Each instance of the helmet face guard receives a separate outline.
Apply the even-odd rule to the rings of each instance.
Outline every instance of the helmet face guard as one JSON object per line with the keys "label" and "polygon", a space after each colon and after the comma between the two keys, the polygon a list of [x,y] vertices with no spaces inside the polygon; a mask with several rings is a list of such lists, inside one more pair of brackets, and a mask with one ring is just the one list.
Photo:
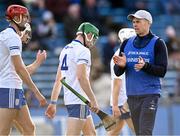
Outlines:
{"label": "helmet face guard", "polygon": [[121,29],[118,33],[118,36],[120,40],[121,43],[125,40],[133,36],[136,36],[136,33],[134,29],[132,28],[125,28]]}
{"label": "helmet face guard", "polygon": [[[30,19],[28,9],[26,7],[19,5],[11,5],[7,8],[6,13],[6,18],[8,21],[12,21],[11,20],[18,24],[21,23],[23,15],[29,16],[28,17],[30,21]],[[14,20],[14,17],[17,16],[20,18],[20,22],[19,20],[18,22]]]}
{"label": "helmet face guard", "polygon": [[30,24],[26,23],[25,26],[25,30],[23,31],[21,31],[21,36],[20,36],[23,44],[28,44],[32,37],[31,28]]}
{"label": "helmet face guard", "polygon": [[97,39],[94,35],[94,33],[90,39],[89,39],[86,33],[84,34],[86,39],[86,40],[89,44],[88,48],[90,48],[95,45],[95,44],[97,40]]}
{"label": "helmet face guard", "polygon": [[[99,29],[92,24],[88,22],[83,22],[85,23],[82,23],[79,27],[77,32],[76,35],[81,34],[83,34],[84,38],[85,41],[85,37],[88,42],[91,42],[92,45],[90,46],[94,45],[99,36]],[[92,35],[91,39],[88,39],[87,34],[88,34],[91,33]]]}

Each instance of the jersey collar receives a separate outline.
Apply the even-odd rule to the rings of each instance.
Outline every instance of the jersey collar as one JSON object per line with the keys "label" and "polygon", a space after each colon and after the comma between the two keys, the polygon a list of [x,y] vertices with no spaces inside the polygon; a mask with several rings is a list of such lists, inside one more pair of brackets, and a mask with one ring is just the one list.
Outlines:
{"label": "jersey collar", "polygon": [[17,33],[15,29],[11,26],[7,27],[13,29],[14,32]]}
{"label": "jersey collar", "polygon": [[84,45],[78,40],[73,40],[73,42],[76,42],[82,44],[80,45]]}

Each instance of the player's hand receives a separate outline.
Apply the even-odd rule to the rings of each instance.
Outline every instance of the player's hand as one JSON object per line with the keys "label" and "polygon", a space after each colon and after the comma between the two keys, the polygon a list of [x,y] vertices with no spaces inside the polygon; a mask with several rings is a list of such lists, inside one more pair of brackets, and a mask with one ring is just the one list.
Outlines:
{"label": "player's hand", "polygon": [[140,56],[138,59],[138,64],[135,64],[134,67],[135,70],[138,71],[142,69],[144,67],[145,63],[144,59]]}
{"label": "player's hand", "polygon": [[47,56],[47,54],[45,50],[42,51],[40,50],[39,49],[36,55],[36,62],[40,65],[46,60]]}
{"label": "player's hand", "polygon": [[123,69],[126,65],[126,57],[124,53],[123,52],[121,56],[114,55],[113,58],[114,63],[120,67],[123,67]]}
{"label": "player's hand", "polygon": [[54,104],[49,104],[45,112],[45,115],[50,119],[54,118],[56,113],[56,105]]}
{"label": "player's hand", "polygon": [[39,92],[35,93],[35,95],[40,104],[40,106],[46,106],[47,104],[47,102],[44,96],[38,91]]}
{"label": "player's hand", "polygon": [[98,113],[99,109],[99,107],[97,103],[98,102],[93,102],[93,100],[90,104],[90,110],[93,112]]}
{"label": "player's hand", "polygon": [[121,113],[118,106],[112,106],[112,110],[114,118],[115,117],[119,117],[121,114]]}

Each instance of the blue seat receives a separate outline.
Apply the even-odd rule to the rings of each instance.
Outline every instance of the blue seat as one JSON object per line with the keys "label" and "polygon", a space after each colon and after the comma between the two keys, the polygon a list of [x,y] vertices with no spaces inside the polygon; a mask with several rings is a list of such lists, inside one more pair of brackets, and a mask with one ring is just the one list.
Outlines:
{"label": "blue seat", "polygon": [[110,9],[111,10],[109,7],[99,7],[98,10],[99,15],[102,16],[109,16],[111,13]]}
{"label": "blue seat", "polygon": [[[8,27],[8,23],[4,17],[2,17],[4,18],[0,17],[0,31],[1,31]],[[0,13],[1,15],[1,10]]]}
{"label": "blue seat", "polygon": [[110,10],[112,11],[110,12],[111,14],[111,16],[127,16],[128,12],[127,9],[123,8],[115,8]]}
{"label": "blue seat", "polygon": [[65,37],[64,24],[62,23],[58,23],[56,24],[57,26],[58,32],[58,36],[56,37],[61,38]]}
{"label": "blue seat", "polygon": [[115,23],[126,23],[127,21],[127,17],[126,16],[116,15],[117,16],[112,16],[112,22]]}
{"label": "blue seat", "polygon": [[175,88],[177,84],[176,80],[177,78],[177,71],[173,70],[168,70],[165,76],[162,80],[162,87],[163,91],[166,91],[168,93],[175,93]]}

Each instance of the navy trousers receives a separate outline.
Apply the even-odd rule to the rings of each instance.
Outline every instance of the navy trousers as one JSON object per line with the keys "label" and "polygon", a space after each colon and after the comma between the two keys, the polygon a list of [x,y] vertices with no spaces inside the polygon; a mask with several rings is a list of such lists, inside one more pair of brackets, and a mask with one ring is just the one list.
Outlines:
{"label": "navy trousers", "polygon": [[158,104],[158,100],[160,96],[159,94],[150,94],[152,95],[135,96],[128,96],[128,103],[131,114],[132,119],[134,126],[136,135],[152,135],[153,130],[155,121],[155,118],[157,110]]}

